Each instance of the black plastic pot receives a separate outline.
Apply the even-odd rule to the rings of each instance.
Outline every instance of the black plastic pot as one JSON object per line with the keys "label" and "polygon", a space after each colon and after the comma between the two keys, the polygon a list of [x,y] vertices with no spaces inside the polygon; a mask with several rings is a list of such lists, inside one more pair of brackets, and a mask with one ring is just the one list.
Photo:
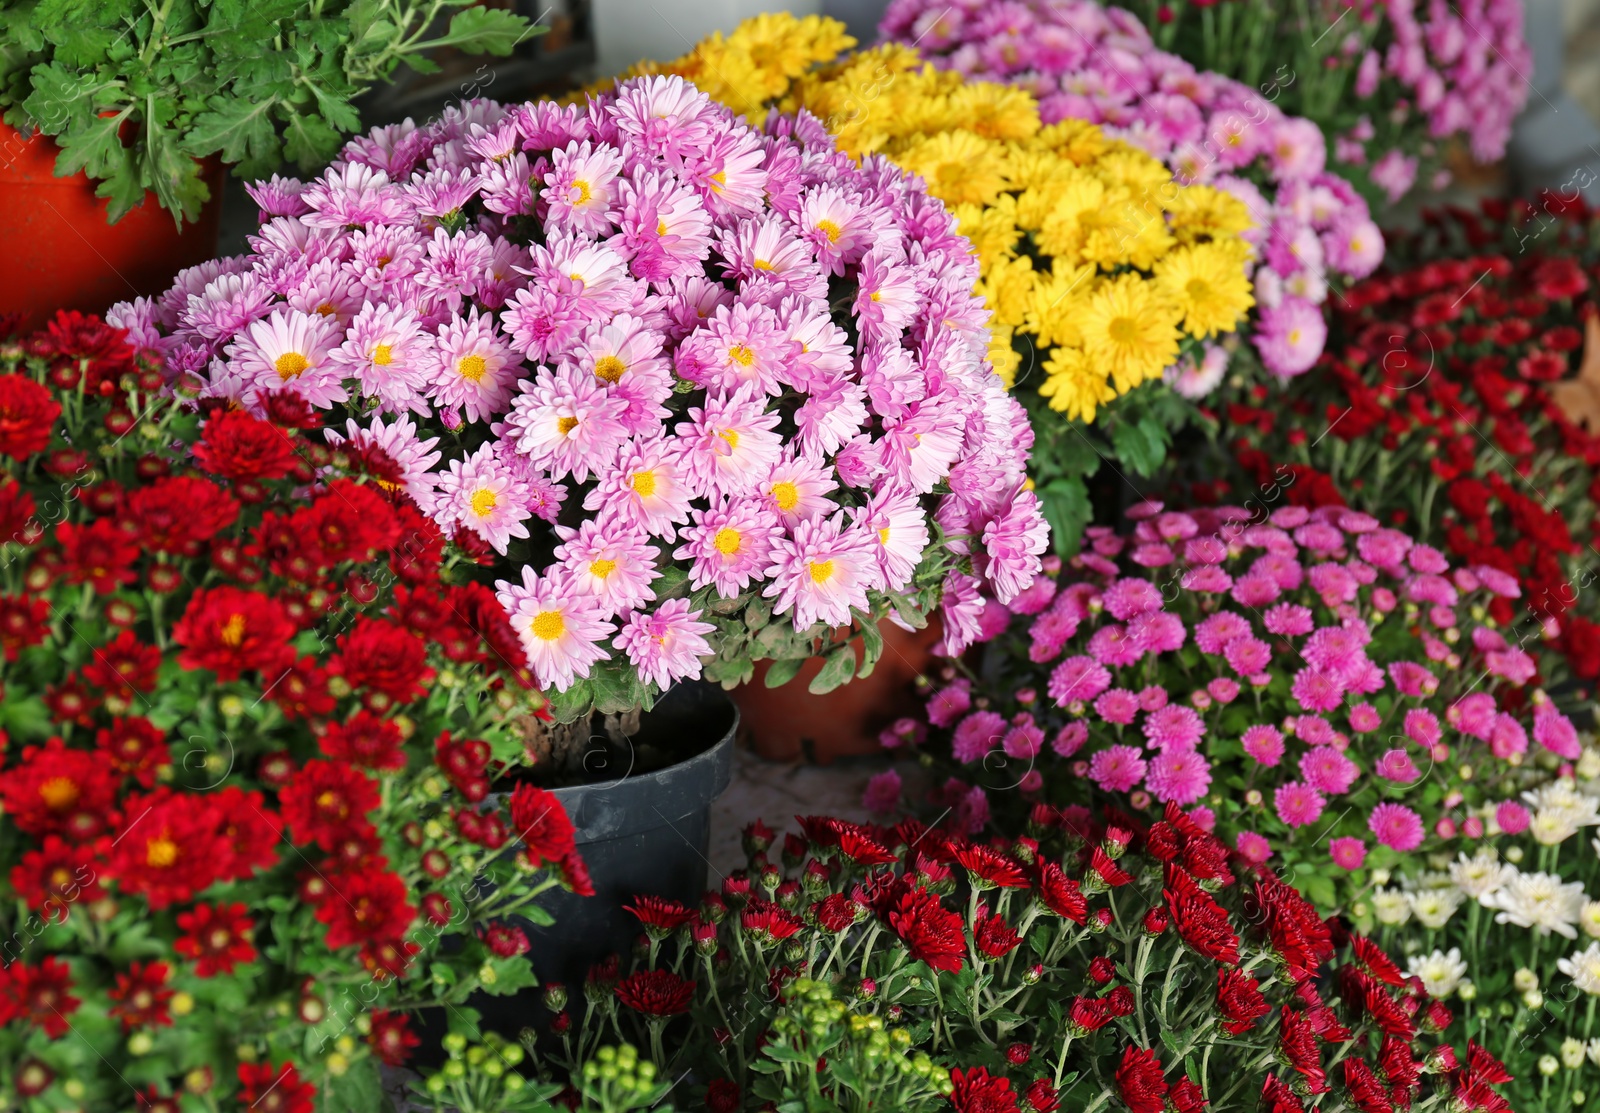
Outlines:
{"label": "black plastic pot", "polygon": [[[623,906],[646,893],[696,904],[707,889],[711,803],[727,788],[731,778],[738,710],[723,690],[707,683],[675,686],[642,720],[635,742],[640,747],[668,744],[684,749],[684,735],[705,740],[704,748],[693,757],[657,770],[594,783],[554,789],[576,828],[577,848],[591,875],[596,895],[583,899],[561,888],[550,891],[540,903],[556,920],[549,928],[523,923],[532,944],[530,957],[541,984],[564,983],[581,1010],[582,984],[589,966],[616,952],[626,960],[641,925]],[[508,997],[480,996],[471,1003],[482,1012],[485,1026],[512,1036],[523,1027],[546,1020],[537,990]]]}

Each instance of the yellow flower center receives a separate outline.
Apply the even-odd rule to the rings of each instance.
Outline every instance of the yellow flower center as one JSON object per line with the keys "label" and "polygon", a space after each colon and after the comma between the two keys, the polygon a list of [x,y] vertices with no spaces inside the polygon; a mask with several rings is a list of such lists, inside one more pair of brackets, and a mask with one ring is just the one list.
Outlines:
{"label": "yellow flower center", "polygon": [[458,362],[458,372],[463,378],[475,382],[481,382],[487,373],[487,366],[485,358],[477,353],[462,357]]}
{"label": "yellow flower center", "polygon": [[1200,277],[1190,278],[1185,287],[1185,291],[1188,297],[1195,301],[1201,301],[1210,296],[1210,284]]}
{"label": "yellow flower center", "polygon": [[238,648],[243,642],[246,630],[246,620],[244,615],[236,613],[229,616],[225,621],[220,629],[219,636],[223,644],[232,648]]}
{"label": "yellow flower center", "polygon": [[592,562],[590,566],[590,573],[598,578],[605,579],[616,570],[616,561],[607,559],[599,559]]}
{"label": "yellow flower center", "polygon": [[335,308],[331,302],[324,302],[317,307],[316,312],[324,317],[332,315],[336,312]]}
{"label": "yellow flower center", "polygon": [[309,367],[309,361],[302,353],[292,351],[281,354],[275,362],[274,367],[281,381],[287,381],[300,375]]}
{"label": "yellow flower center", "polygon": [[480,518],[488,516],[494,511],[498,504],[497,494],[491,489],[481,489],[474,493],[470,501],[471,511]]}
{"label": "yellow flower center", "polygon": [[62,811],[76,803],[80,795],[80,787],[72,778],[62,776],[50,778],[41,784],[38,791],[40,797],[48,808],[53,811]]}
{"label": "yellow flower center", "polygon": [[372,356],[372,362],[378,366],[389,366],[392,362],[392,353],[391,346],[387,344],[379,344],[374,349]]}
{"label": "yellow flower center", "polygon": [[573,273],[569,274],[569,278],[576,282],[581,286],[586,286],[586,282],[583,275],[574,271]]}
{"label": "yellow flower center", "polygon": [[615,355],[607,355],[600,358],[596,363],[594,371],[597,378],[609,384],[614,384],[618,382],[626,370],[626,365],[622,359]]}
{"label": "yellow flower center", "polygon": [[570,186],[573,194],[570,200],[572,205],[584,205],[591,199],[592,192],[590,183],[582,179],[575,179]]}
{"label": "yellow flower center", "polygon": [[642,498],[647,498],[654,495],[656,487],[656,479],[653,471],[641,471],[632,476],[631,485],[634,492]]}
{"label": "yellow flower center", "polygon": [[878,529],[878,534],[880,539],[880,543],[886,546],[888,544],[890,531],[887,527]]}
{"label": "yellow flower center", "polygon": [[726,176],[724,171],[720,170],[710,175],[711,189],[719,194],[726,185]]}
{"label": "yellow flower center", "polygon": [[842,229],[837,223],[830,220],[825,219],[817,222],[817,229],[825,234],[830,243],[837,243],[842,234]]}
{"label": "yellow flower center", "polygon": [[728,445],[730,450],[737,450],[739,442],[739,435],[737,431],[732,429],[720,431],[721,438],[725,440]]}
{"label": "yellow flower center", "polygon": [[869,300],[874,303],[877,303],[881,301],[881,293],[878,291],[874,291],[869,295]]}
{"label": "yellow flower center", "polygon": [[658,237],[668,235],[668,226],[664,220],[659,220],[658,222],[657,233]]}
{"label": "yellow flower center", "polygon": [[819,562],[810,562],[809,567],[810,576],[814,583],[821,584],[826,582],[834,575],[834,561],[830,559]]}
{"label": "yellow flower center", "polygon": [[728,355],[731,360],[743,366],[749,367],[755,360],[755,352],[743,344],[732,346],[728,351]]}
{"label": "yellow flower center", "polygon": [[762,271],[771,271],[775,270],[773,264],[767,260],[758,258],[753,261],[752,265],[754,269]]}
{"label": "yellow flower center", "polygon": [[579,425],[579,420],[573,416],[563,416],[558,419],[558,428],[561,435],[566,436]]}
{"label": "yellow flower center", "polygon": [[1108,324],[1107,331],[1110,340],[1120,344],[1132,343],[1137,337],[1138,333],[1137,323],[1132,317],[1116,317]]}
{"label": "yellow flower center", "polygon": [[562,636],[565,630],[562,614],[558,611],[542,611],[535,616],[531,622],[530,628],[535,637],[548,641],[552,641]]}
{"label": "yellow flower center", "polygon": [[166,868],[171,866],[177,861],[179,854],[179,847],[175,842],[163,835],[147,842],[146,861],[148,866],[155,868]]}
{"label": "yellow flower center", "polygon": [[731,556],[736,554],[740,551],[742,540],[740,532],[730,527],[723,527],[715,534],[714,543],[719,552],[726,556]]}
{"label": "yellow flower center", "polygon": [[1302,334],[1302,330],[1296,328],[1291,330],[1287,335],[1287,339],[1290,345],[1299,345]]}
{"label": "yellow flower center", "polygon": [[773,497],[780,510],[787,512],[793,509],[799,501],[799,492],[795,483],[788,481],[781,481],[772,485],[771,492]]}

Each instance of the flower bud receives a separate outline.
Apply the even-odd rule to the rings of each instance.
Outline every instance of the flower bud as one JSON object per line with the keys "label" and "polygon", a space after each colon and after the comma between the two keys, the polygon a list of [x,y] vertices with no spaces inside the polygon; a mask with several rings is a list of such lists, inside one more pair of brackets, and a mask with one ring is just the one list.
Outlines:
{"label": "flower bud", "polygon": [[1169,925],[1170,917],[1167,910],[1164,906],[1158,905],[1151,908],[1144,917],[1143,930],[1146,935],[1153,938],[1162,934]]}
{"label": "flower bud", "polygon": [[553,1012],[558,1012],[565,1008],[569,997],[568,992],[564,984],[557,982],[551,982],[544,986],[542,992],[542,1001],[545,1007]]}

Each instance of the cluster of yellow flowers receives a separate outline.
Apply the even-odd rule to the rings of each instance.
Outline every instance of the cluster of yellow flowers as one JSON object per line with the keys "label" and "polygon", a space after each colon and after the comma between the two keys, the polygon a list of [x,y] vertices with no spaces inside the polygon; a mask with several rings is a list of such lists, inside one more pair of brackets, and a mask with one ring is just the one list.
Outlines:
{"label": "cluster of yellow flowers", "polygon": [[1040,356],[1038,392],[1067,417],[1092,421],[1099,407],[1161,373],[1179,357],[1181,343],[1235,330],[1254,303],[1246,268],[1253,249],[1240,235],[1250,227],[1249,211],[1236,198],[1208,186],[1179,186],[1161,162],[1079,120],[1042,126],[1036,100],[1025,89],[967,79],[924,63],[913,49],[893,44],[839,57],[855,43],[834,20],[772,13],[747,21],[729,36],[713,35],[673,64],[639,66],[634,72],[675,72],[755,121],[774,105],[787,113],[804,108],[822,120],[843,150],[855,157],[878,153],[923,178],[930,192],[948,205],[979,255],[979,290],[993,313],[991,359],[1009,386],[1030,379]]}

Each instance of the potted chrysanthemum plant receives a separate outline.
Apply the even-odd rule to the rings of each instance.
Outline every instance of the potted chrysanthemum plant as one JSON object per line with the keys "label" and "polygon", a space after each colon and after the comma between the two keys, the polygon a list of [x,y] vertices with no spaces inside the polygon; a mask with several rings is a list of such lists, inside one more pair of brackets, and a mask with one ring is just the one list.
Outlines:
{"label": "potted chrysanthemum plant", "polygon": [[[605,782],[606,793],[568,800],[584,841],[662,833],[625,857],[638,885],[699,891],[705,808],[726,776],[731,710],[689,686],[700,679],[732,687],[770,658],[769,684],[821,654],[821,689],[873,669],[881,648],[878,620],[890,616],[915,627],[941,607],[947,642],[956,649],[976,637],[984,593],[1008,600],[1032,581],[1047,537],[1023,471],[1032,433],[987,361],[986,313],[971,292],[976,268],[946,209],[885,162],[854,163],[805,115],[750,129],[677,76],[633,80],[582,105],[468,103],[425,127],[392,126],[351,142],[320,180],[253,185],[264,221],[249,254],[187,271],[165,296],[118,306],[113,319],[168,358],[174,392],[259,413],[289,398],[327,415],[330,442],[389,459],[391,474],[457,546],[484,563],[554,720],[522,719],[533,774],[549,782]],[[700,725],[651,726],[663,696],[710,708]],[[694,792],[669,775],[719,752]],[[662,780],[630,810],[617,801],[645,773]],[[604,893],[608,855],[591,845],[585,851]],[[853,626],[867,646],[860,662],[838,636]]]}

